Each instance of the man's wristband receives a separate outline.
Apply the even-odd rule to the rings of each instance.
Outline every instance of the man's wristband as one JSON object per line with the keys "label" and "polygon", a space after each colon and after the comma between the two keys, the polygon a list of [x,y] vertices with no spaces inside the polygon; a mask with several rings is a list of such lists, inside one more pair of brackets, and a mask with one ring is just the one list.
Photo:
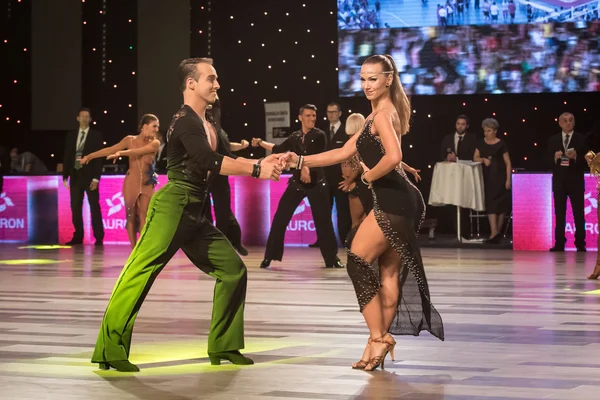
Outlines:
{"label": "man's wristband", "polygon": [[260,178],[261,168],[260,162],[256,162],[258,163],[253,164],[253,170],[251,176],[255,178]]}

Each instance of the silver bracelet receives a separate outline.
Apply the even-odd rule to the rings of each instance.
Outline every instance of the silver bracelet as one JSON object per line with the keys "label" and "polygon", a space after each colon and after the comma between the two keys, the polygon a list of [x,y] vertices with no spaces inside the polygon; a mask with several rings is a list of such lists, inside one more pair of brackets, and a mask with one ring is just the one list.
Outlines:
{"label": "silver bracelet", "polygon": [[367,172],[363,172],[361,175],[361,180],[366,186],[370,186],[372,183],[373,182],[368,182],[364,177],[366,173]]}
{"label": "silver bracelet", "polygon": [[304,155],[303,157],[302,155],[298,157],[298,162],[296,166],[296,169],[301,169],[302,167],[302,166],[304,159]]}

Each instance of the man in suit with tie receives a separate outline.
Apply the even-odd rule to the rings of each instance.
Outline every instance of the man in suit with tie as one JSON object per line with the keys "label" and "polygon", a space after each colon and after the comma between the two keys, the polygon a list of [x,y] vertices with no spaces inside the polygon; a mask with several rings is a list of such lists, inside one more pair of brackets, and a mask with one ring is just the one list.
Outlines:
{"label": "man in suit with tie", "polygon": [[549,140],[546,158],[552,168],[552,186],[554,197],[555,221],[555,245],[549,251],[554,252],[563,252],[566,240],[565,234],[567,198],[570,198],[575,224],[575,245],[580,252],[586,252],[586,239],[585,225],[584,200],[585,187],[584,176],[587,164],[584,156],[589,149],[585,135],[574,131],[575,119],[573,114],[567,112],[560,115],[559,122],[562,132],[552,136]]}
{"label": "man in suit with tie", "polygon": [[[334,200],[337,212],[337,224],[340,241],[343,245],[349,232],[351,227],[351,222],[348,195],[349,194],[339,189],[339,183],[345,179],[342,175],[341,164],[335,165],[323,168],[328,187],[330,204],[330,210],[333,210]],[[349,138],[345,131],[345,125],[340,119],[342,113],[340,105],[334,102],[330,102],[327,107],[327,113],[328,125],[326,131],[327,144],[326,151],[343,147]],[[318,239],[316,243],[309,245],[311,247],[319,247]]]}
{"label": "man in suit with tie", "polygon": [[[457,116],[455,124],[455,133],[446,135],[443,140],[441,145],[440,158],[441,161],[454,162],[461,160],[472,161],[475,153],[477,139],[475,134],[468,132],[469,124],[469,119],[465,114]],[[468,239],[470,228],[470,210],[465,208],[460,208],[461,237]],[[455,230],[457,230],[457,217],[452,218]],[[451,208],[456,212],[454,207]]]}
{"label": "man in suit with tie", "polygon": [[79,112],[77,118],[79,129],[70,132],[67,136],[65,145],[63,169],[63,181],[66,188],[70,189],[72,220],[75,230],[72,240],[66,243],[70,245],[82,244],[84,236],[82,210],[84,193],[87,194],[92,220],[93,233],[96,240],[95,244],[100,246],[103,244],[104,232],[99,197],[98,187],[102,169],[103,160],[98,158],[85,165],[81,165],[80,161],[82,156],[103,149],[103,135],[98,131],[90,129],[91,113],[89,109],[83,107]]}
{"label": "man in suit with tie", "polygon": [[161,142],[160,143],[159,149],[155,157],[155,171],[159,174],[167,174],[167,145],[163,131],[159,131],[157,135],[157,139]]}
{"label": "man in suit with tie", "polygon": [[440,159],[443,161],[455,162],[458,160],[465,160],[472,161],[474,156],[477,139],[474,133],[467,132],[469,125],[469,118],[465,115],[459,115],[456,120],[454,134],[447,134],[442,141]]}

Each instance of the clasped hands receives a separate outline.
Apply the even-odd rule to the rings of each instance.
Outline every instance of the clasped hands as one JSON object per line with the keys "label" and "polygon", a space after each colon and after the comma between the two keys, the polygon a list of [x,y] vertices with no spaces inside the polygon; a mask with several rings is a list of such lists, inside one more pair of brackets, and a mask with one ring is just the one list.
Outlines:
{"label": "clasped hands", "polygon": [[[281,167],[285,169],[295,168],[299,167],[302,168],[301,179],[304,183],[310,183],[310,177],[304,177],[307,171],[303,165],[298,165],[299,156],[291,151],[286,153],[282,153],[278,159]],[[364,180],[369,188],[371,185],[371,180],[369,179],[370,169],[362,162],[360,162],[363,172],[360,178]],[[347,185],[346,182],[340,182],[338,187],[342,190],[353,190],[350,184]]]}
{"label": "clasped hands", "polygon": [[561,159],[560,158],[564,155],[562,154],[566,154],[567,158],[571,159],[576,160],[577,156],[577,152],[573,149],[569,149],[565,152],[567,153],[564,153],[561,151],[560,150],[555,152],[555,160]]}

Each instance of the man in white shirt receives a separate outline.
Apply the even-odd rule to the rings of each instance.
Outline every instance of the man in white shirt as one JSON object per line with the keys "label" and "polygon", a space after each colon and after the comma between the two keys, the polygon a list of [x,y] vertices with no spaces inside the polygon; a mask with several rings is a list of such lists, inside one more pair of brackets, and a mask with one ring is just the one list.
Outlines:
{"label": "man in white shirt", "polygon": [[444,6],[443,6],[439,8],[438,9],[439,22],[441,26],[447,26],[447,8]]}
{"label": "man in white shirt", "polygon": [[498,18],[500,9],[499,8],[495,1],[494,1],[490,7],[490,11],[492,22],[493,23],[498,23]]}
{"label": "man in white shirt", "polygon": [[99,246],[103,245],[104,232],[99,201],[98,185],[102,171],[103,159],[99,158],[93,160],[87,164],[81,165],[80,161],[83,156],[102,149],[104,145],[102,135],[98,130],[90,129],[91,117],[90,109],[82,108],[79,112],[77,118],[79,129],[69,132],[65,144],[63,168],[63,180],[65,187],[70,189],[72,218],[75,231],[72,240],[66,243],[70,245],[82,244],[84,236],[82,211],[84,194],[87,194],[90,210],[94,235],[96,240],[95,244]]}

